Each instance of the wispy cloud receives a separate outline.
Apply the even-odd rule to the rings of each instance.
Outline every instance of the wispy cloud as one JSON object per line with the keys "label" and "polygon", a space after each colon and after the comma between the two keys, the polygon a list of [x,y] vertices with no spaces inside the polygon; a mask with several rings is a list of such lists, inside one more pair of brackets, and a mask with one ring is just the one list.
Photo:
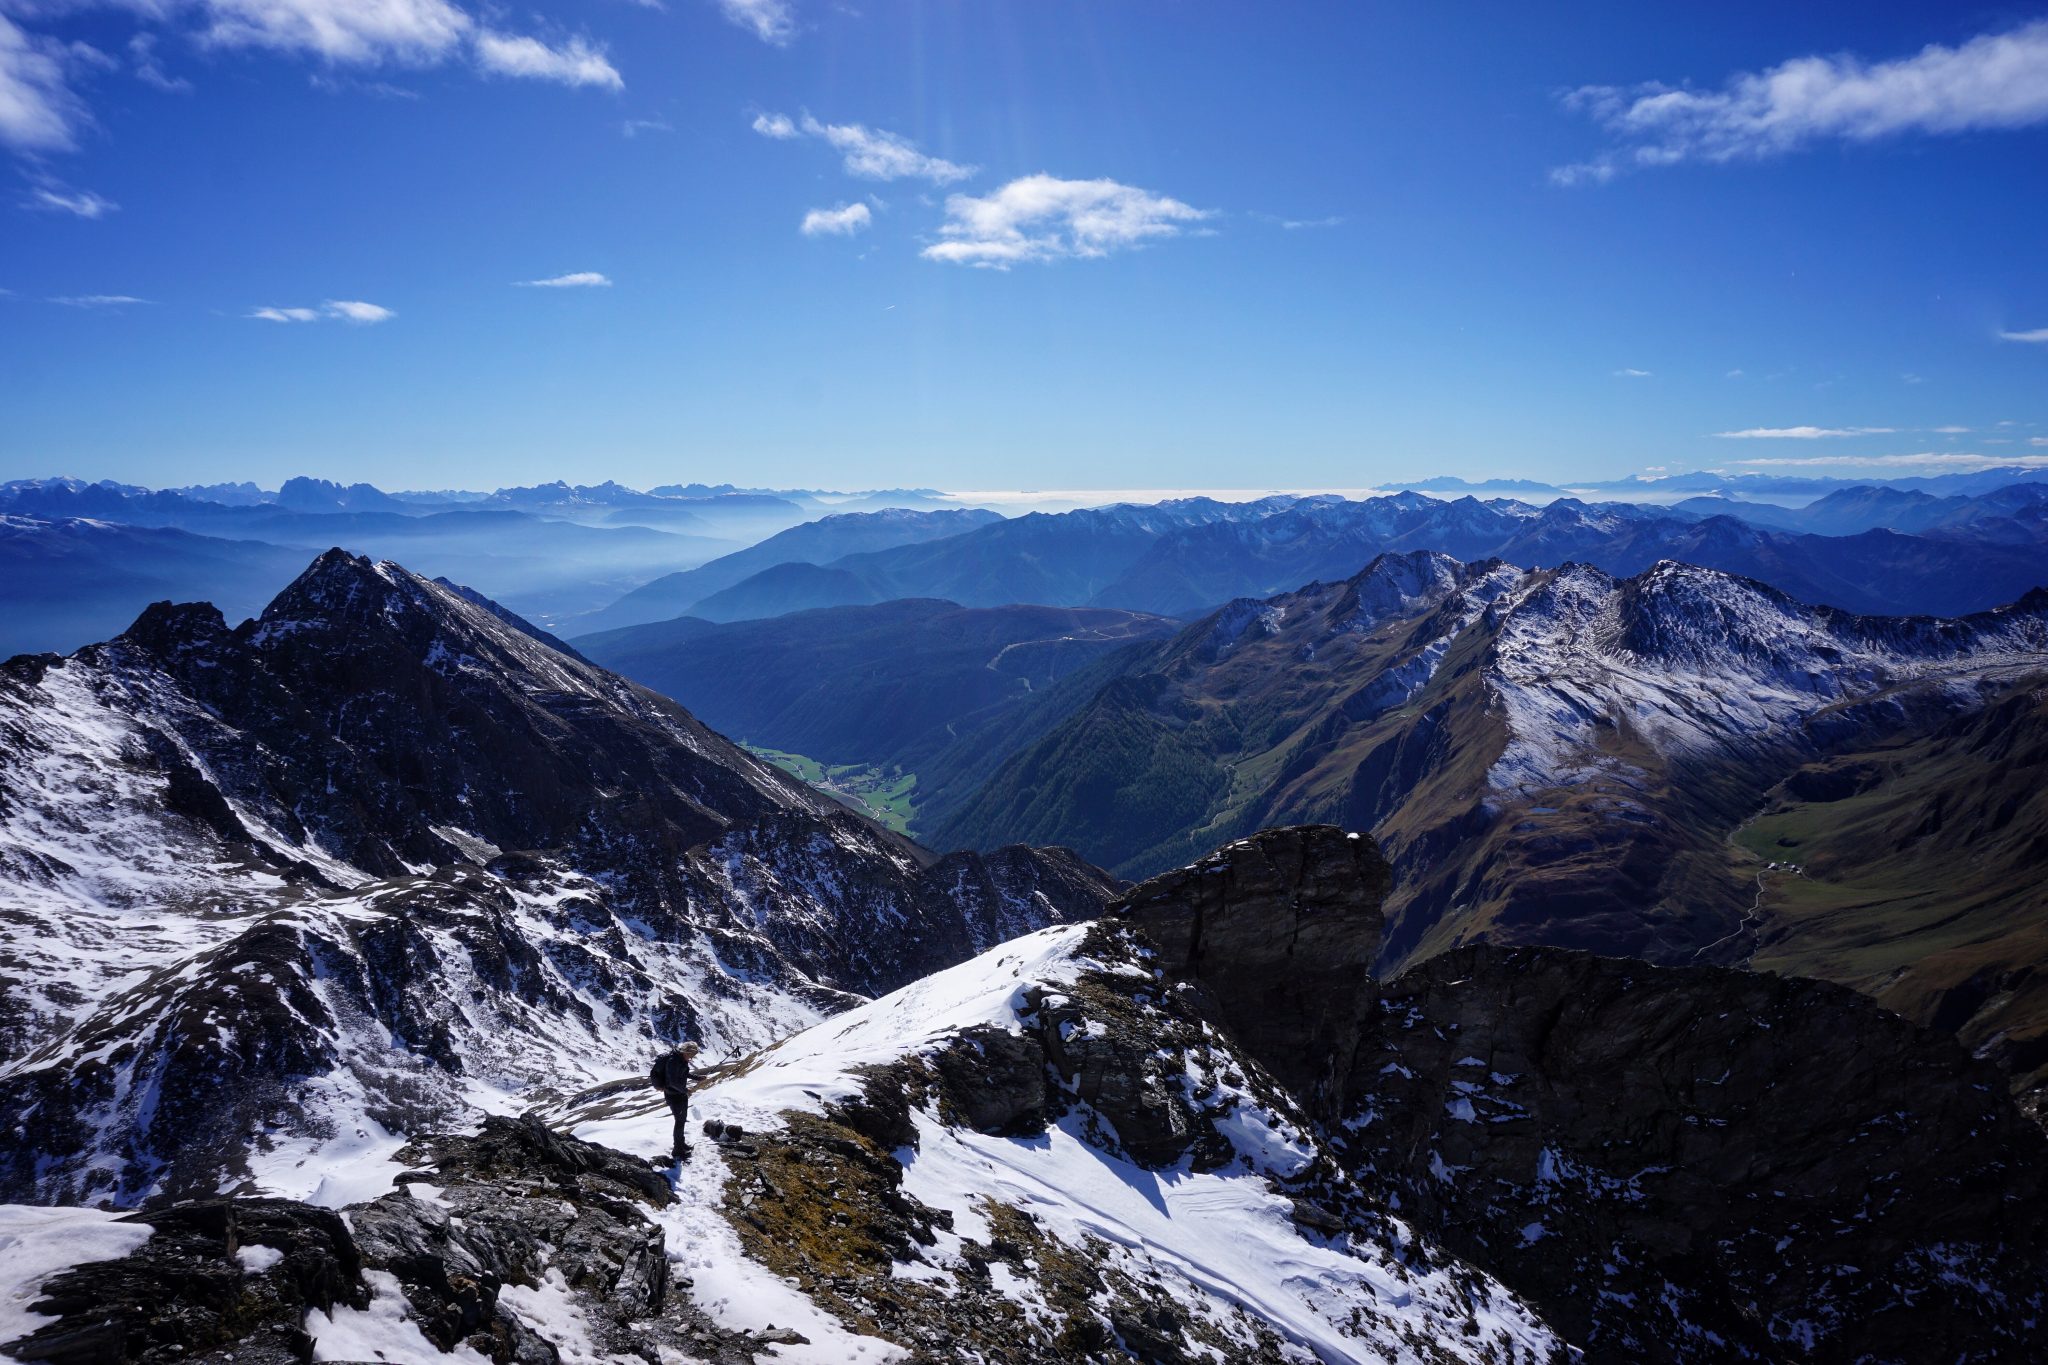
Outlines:
{"label": "wispy cloud", "polygon": [[518,287],[561,289],[566,288],[611,288],[614,282],[602,273],[589,271],[568,273],[549,278],[515,282]]}
{"label": "wispy cloud", "polygon": [[484,28],[475,35],[476,64],[486,72],[518,78],[544,80],[570,86],[590,86],[617,90],[623,88],[624,81],[600,48],[577,36],[558,46],[551,46],[531,36],[508,35]]}
{"label": "wispy cloud", "polygon": [[800,231],[807,236],[832,235],[851,236],[867,228],[873,219],[868,204],[855,202],[828,209],[813,209],[806,213],[800,225]]}
{"label": "wispy cloud", "polygon": [[254,309],[246,316],[251,319],[280,323],[309,323],[326,320],[336,320],[358,325],[366,325],[384,322],[396,316],[394,311],[368,302],[344,300],[328,300],[318,308],[265,306]]}
{"label": "wispy cloud", "polygon": [[1912,56],[1873,64],[1853,54],[1799,57],[1761,72],[1737,74],[1719,90],[1699,91],[1653,83],[1632,87],[1586,86],[1564,95],[1565,107],[1589,116],[1615,138],[1615,145],[1587,162],[1556,168],[1551,179],[1562,186],[1605,182],[1624,169],[1698,161],[1717,163],[1773,157],[1822,140],[1865,142],[1911,133],[1937,135],[2048,124],[2048,19],[2001,33],[1981,35],[1957,46],[1929,45]]}
{"label": "wispy cloud", "polygon": [[34,186],[23,201],[24,206],[38,211],[67,213],[94,221],[117,209],[119,205],[94,192],[86,190],[70,190],[54,184]]}
{"label": "wispy cloud", "polygon": [[1962,470],[2017,466],[2030,467],[2048,465],[2048,456],[2007,455],[1955,452],[1922,452],[1881,456],[1836,456],[1790,457],[1746,459],[1734,463],[1749,467],[1852,467],[1885,468],[1917,467]]}
{"label": "wispy cloud", "polygon": [[755,114],[750,125],[757,133],[779,141],[807,137],[822,139],[841,153],[844,171],[855,177],[882,181],[917,178],[940,184],[951,183],[971,176],[978,169],[926,154],[900,134],[856,124],[827,124],[806,113],[797,121],[781,113],[763,112]]}
{"label": "wispy cloud", "polygon": [[329,315],[354,324],[372,324],[384,322],[396,316],[392,310],[368,302],[343,300],[328,300],[322,307]]}
{"label": "wispy cloud", "polygon": [[1754,428],[1714,433],[1718,437],[1724,439],[1799,439],[1804,440],[1851,437],[1893,433],[1896,429],[1886,427],[1829,428],[1806,425],[1780,428]]}
{"label": "wispy cloud", "polygon": [[925,247],[921,255],[930,260],[1001,269],[1018,263],[1070,257],[1097,258],[1151,241],[1178,236],[1189,226],[1214,215],[1180,201],[1107,179],[1067,180],[1040,174],[1015,179],[987,196],[951,195],[946,202],[947,221],[940,227],[941,240]]}
{"label": "wispy cloud", "polygon": [[1345,224],[1346,218],[1339,216],[1327,216],[1312,218],[1290,218],[1253,209],[1248,216],[1277,226],[1288,231],[1294,231],[1333,228]]}
{"label": "wispy cloud", "polygon": [[644,132],[658,132],[665,133],[674,131],[672,125],[662,119],[644,118],[624,120],[621,125],[622,134],[628,138],[633,138]]}
{"label": "wispy cloud", "polygon": [[90,294],[86,295],[52,297],[48,301],[53,304],[82,309],[118,309],[133,305],[146,305],[153,301],[135,296],[107,294]]}
{"label": "wispy cloud", "polygon": [[314,55],[336,64],[367,65],[390,61],[411,65],[429,65],[448,58],[470,35],[475,23],[467,12],[446,0],[377,0],[373,3],[351,3],[347,0],[198,0],[207,20],[203,40],[216,46],[262,48],[280,52]]}
{"label": "wispy cloud", "polygon": [[856,124],[827,125],[806,114],[801,124],[804,133],[821,138],[841,152],[845,171],[857,177],[885,181],[916,177],[943,185],[972,176],[978,168],[927,155],[901,135]]}
{"label": "wispy cloud", "polygon": [[1965,434],[1973,431],[1971,427],[1959,425],[1943,425],[1931,429],[1937,434],[1954,435]]}
{"label": "wispy cloud", "polygon": [[2000,339],[2013,342],[2041,344],[2048,344],[2048,327],[2024,331],[2001,331],[1999,335]]}
{"label": "wispy cloud", "polygon": [[136,77],[144,83],[166,93],[189,93],[193,88],[190,80],[170,75],[158,60],[155,49],[158,35],[142,32],[131,37],[128,44],[130,59]]}
{"label": "wispy cloud", "polygon": [[68,85],[68,69],[75,61],[72,50],[54,40],[29,33],[0,11],[0,143],[22,152],[43,153],[69,150],[75,146],[77,130],[88,121],[86,109]]}
{"label": "wispy cloud", "polygon": [[1614,377],[1633,378],[1651,377],[1651,372],[1642,369],[1626,367],[1613,370]]}
{"label": "wispy cloud", "polygon": [[778,46],[787,45],[797,33],[795,7],[787,0],[717,0],[720,9],[729,21],[751,32],[763,41]]}

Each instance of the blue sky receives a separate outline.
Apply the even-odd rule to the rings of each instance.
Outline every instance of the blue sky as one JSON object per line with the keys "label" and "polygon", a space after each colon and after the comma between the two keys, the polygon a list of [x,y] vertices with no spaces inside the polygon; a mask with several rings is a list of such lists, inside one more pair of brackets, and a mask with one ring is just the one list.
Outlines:
{"label": "blue sky", "polygon": [[949,487],[1352,487],[1433,473],[1586,478],[1699,467],[1926,473],[2048,454],[2048,7],[1723,3],[1676,20],[1638,3],[1515,7],[1007,0],[542,0],[539,9],[439,0],[0,0],[0,478],[65,473],[160,484],[312,474],[399,486],[487,486],[544,480]]}

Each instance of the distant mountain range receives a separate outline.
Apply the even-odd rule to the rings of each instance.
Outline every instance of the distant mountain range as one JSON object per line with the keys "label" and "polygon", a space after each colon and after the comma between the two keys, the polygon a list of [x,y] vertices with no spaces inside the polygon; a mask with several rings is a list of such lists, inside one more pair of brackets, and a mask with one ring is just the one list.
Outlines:
{"label": "distant mountain range", "polygon": [[1956,540],[2033,546],[2048,542],[2048,483],[2009,484],[1983,493],[1940,496],[1931,493],[1877,485],[1862,485],[1836,490],[1797,509],[1718,497],[1695,497],[1673,504],[1673,510],[1705,516],[1727,515],[1762,526],[1840,537],[1878,529]]}
{"label": "distant mountain range", "polygon": [[591,633],[683,616],[699,603],[763,571],[789,564],[813,565],[855,553],[950,537],[1001,521],[1001,515],[977,508],[924,511],[886,509],[862,513],[837,513],[784,530],[756,544],[714,560],[698,568],[658,577],[600,610],[577,617],[568,627],[580,633]]}
{"label": "distant mountain range", "polygon": [[1842,537],[1774,530],[1726,515],[1701,518],[1691,511],[1561,499],[1542,507],[1512,500],[1442,499],[1405,493],[1359,500],[1322,496],[1231,504],[1202,499],[1024,516],[944,539],[763,570],[689,604],[687,613],[718,621],[910,597],[936,597],[978,607],[1016,602],[1117,608],[1187,618],[1239,596],[1268,596],[1313,579],[1341,580],[1380,553],[1427,549],[1464,559],[1496,557],[1531,566],[1583,562],[1626,576],[1669,558],[1759,578],[1799,598],[1863,612],[1953,614],[2007,602],[2048,577],[2048,538],[2023,539],[2024,518],[1964,519],[1926,537],[1873,529]]}
{"label": "distant mountain range", "polygon": [[[19,570],[0,598],[19,605],[8,643],[19,649],[66,649],[95,637],[154,598],[216,597],[231,610],[259,601],[286,578],[285,561],[262,550],[228,550],[224,541],[315,551],[335,546],[404,560],[431,574],[470,584],[561,633],[586,633],[690,615],[724,623],[814,609],[929,597],[976,608],[1026,603],[1194,618],[1236,597],[1273,595],[1314,579],[1342,579],[1379,553],[1419,549],[1540,566],[1582,561],[1627,576],[1667,557],[1755,577],[1803,599],[1868,613],[1952,614],[1990,607],[2048,577],[2048,484],[2031,482],[1947,495],[1880,485],[1841,486],[1802,509],[1726,496],[1684,498],[1673,506],[1560,498],[1541,506],[1517,498],[1431,497],[1413,491],[1361,499],[1281,495],[1240,503],[1194,498],[1006,518],[986,509],[945,506],[927,489],[850,496],[692,485],[549,484],[482,492],[401,493],[298,477],[274,491],[234,484],[166,491],[57,478],[0,484],[0,515],[17,519],[10,554]],[[158,537],[133,570],[93,570],[89,553],[45,527],[86,521],[209,537],[212,543]]]}
{"label": "distant mountain range", "polygon": [[253,614],[303,567],[303,551],[255,540],[226,540],[169,528],[133,526],[82,518],[47,520],[0,513],[0,659],[14,654],[65,650],[119,633],[149,601],[175,598],[212,600],[239,617]]}

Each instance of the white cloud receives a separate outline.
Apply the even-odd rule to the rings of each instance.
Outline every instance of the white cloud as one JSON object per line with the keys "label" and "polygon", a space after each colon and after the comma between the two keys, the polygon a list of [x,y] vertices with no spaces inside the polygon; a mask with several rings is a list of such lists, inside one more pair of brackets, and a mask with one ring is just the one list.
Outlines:
{"label": "white cloud", "polygon": [[119,205],[92,191],[71,191],[55,185],[41,185],[32,189],[23,203],[27,207],[41,211],[67,213],[88,219],[97,219],[118,209]]}
{"label": "white cloud", "polygon": [[719,7],[729,21],[753,33],[764,42],[779,46],[792,40],[797,30],[794,6],[787,0],[717,0]]}
{"label": "white cloud", "polygon": [[385,322],[396,315],[393,311],[377,305],[361,301],[329,300],[323,306],[324,311],[330,316],[355,324],[371,324]]}
{"label": "white cloud", "polygon": [[[856,177],[887,181],[905,178],[919,178],[942,184],[969,178],[978,168],[961,165],[920,152],[913,143],[897,134],[856,124],[827,125],[806,114],[800,123],[802,133],[823,139],[842,153],[845,172]],[[757,131],[768,131],[761,128],[761,118],[754,123]],[[768,135],[782,137],[780,131]]]}
{"label": "white cloud", "polygon": [[1714,433],[1717,437],[1725,439],[1817,439],[1851,437],[1878,434],[1890,434],[1896,429],[1879,427],[1831,428],[1804,425],[1782,428],[1755,428]]}
{"label": "white cloud", "polygon": [[519,78],[547,80],[570,86],[593,86],[617,90],[624,87],[619,72],[610,64],[602,49],[579,37],[573,37],[557,48],[530,36],[504,34],[484,28],[475,35],[475,51],[478,67],[487,72]]}
{"label": "white cloud", "polygon": [[1636,378],[1651,377],[1651,372],[1636,368],[1623,367],[1613,372],[1614,377]]}
{"label": "white cloud", "polygon": [[2029,437],[2029,444],[2038,447],[2048,447],[2048,437]]}
{"label": "white cloud", "polygon": [[389,61],[426,66],[447,57],[469,34],[474,22],[465,11],[446,0],[199,0],[209,20],[205,40],[220,46],[251,47],[316,55],[336,64],[370,64]]}
{"label": "white cloud", "polygon": [[1964,470],[2016,466],[2048,466],[2048,456],[2016,456],[1953,452],[1922,452],[1920,453],[1865,457],[1849,456],[1791,457],[1750,459],[1735,462],[1747,467],[1795,467],[1840,466],[1883,468],[1920,467]]}
{"label": "white cloud", "polygon": [[589,271],[567,273],[551,278],[514,282],[520,287],[557,288],[611,288],[614,282],[602,273]]}
{"label": "white cloud", "polygon": [[1069,257],[1096,258],[1155,239],[1178,236],[1186,226],[1213,215],[1183,202],[1107,179],[1065,180],[1039,173],[1012,181],[986,196],[952,195],[946,201],[947,222],[940,228],[942,239],[921,252],[928,259],[1004,270],[1015,263]]}
{"label": "white cloud", "polygon": [[1981,35],[1954,47],[1929,45],[1913,56],[1872,64],[1850,54],[1798,57],[1762,72],[1737,74],[1717,91],[1698,91],[1651,84],[1634,87],[1586,86],[1565,95],[1565,107],[1585,113],[1616,138],[1617,145],[1590,161],[1553,170],[1552,180],[1563,186],[1607,181],[1624,168],[1667,165],[1688,161],[1724,162],[1780,156],[1823,138],[1865,142],[1910,133],[1947,134],[2048,124],[2048,19],[2002,33]]}
{"label": "white cloud", "polygon": [[2024,331],[2000,331],[1999,336],[2001,340],[2025,343],[2048,343],[2048,327]]}
{"label": "white cloud", "polygon": [[794,139],[800,135],[795,123],[788,116],[777,113],[762,113],[756,115],[751,124],[752,129],[761,135],[780,140]]}
{"label": "white cloud", "polygon": [[81,309],[120,308],[132,305],[149,304],[151,300],[125,295],[93,294],[89,295],[52,297],[48,301],[54,304]]}
{"label": "white cloud", "polygon": [[1725,378],[1734,379],[1738,379],[1745,376],[1745,370],[1738,368],[1727,370]]}
{"label": "white cloud", "polygon": [[646,119],[626,119],[621,125],[623,136],[632,138],[643,132],[673,132],[672,125],[660,119],[644,118]]}
{"label": "white cloud", "polygon": [[66,83],[71,50],[56,42],[29,34],[0,12],[0,143],[30,153],[68,150],[75,146],[76,129],[88,120],[84,107]]}
{"label": "white cloud", "polygon": [[337,320],[360,325],[384,322],[396,316],[392,310],[364,301],[328,300],[318,308],[265,306],[256,308],[246,315],[249,319],[285,323],[308,323],[326,320]]}
{"label": "white cloud", "polygon": [[1945,425],[1932,428],[1935,433],[1951,435],[1968,433],[1973,429],[1967,426],[1955,425]]}
{"label": "white cloud", "polygon": [[[464,55],[485,73],[615,89],[623,82],[600,46],[578,36],[558,45],[481,26],[467,10],[449,0],[61,0],[54,6],[0,0],[0,143],[30,153],[71,150],[88,115],[66,80],[71,67],[82,64],[108,68],[119,64],[84,44],[66,44],[22,30],[7,13],[46,13],[93,1],[137,10],[143,18],[165,22],[176,13],[194,15],[199,42],[218,48],[251,49],[316,58],[331,67],[432,66]],[[155,35],[143,32],[129,41],[130,58],[138,78],[163,90],[188,90],[189,83],[168,75],[155,58]]]}
{"label": "white cloud", "polygon": [[1291,231],[1307,229],[1333,228],[1342,225],[1346,220],[1340,216],[1326,216],[1313,219],[1282,219],[1281,226],[1285,229]]}
{"label": "white cloud", "polygon": [[834,235],[852,236],[870,226],[872,217],[868,204],[857,202],[828,209],[813,209],[806,213],[799,229],[805,236]]}

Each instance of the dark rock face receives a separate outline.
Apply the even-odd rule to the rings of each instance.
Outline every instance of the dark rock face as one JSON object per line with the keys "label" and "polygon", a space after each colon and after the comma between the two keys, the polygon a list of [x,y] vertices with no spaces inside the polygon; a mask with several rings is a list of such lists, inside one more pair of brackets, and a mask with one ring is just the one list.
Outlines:
{"label": "dark rock face", "polygon": [[[313,1345],[299,1326],[308,1310],[367,1305],[362,1256],[339,1214],[282,1200],[209,1200],[129,1218],[155,1229],[148,1243],[128,1258],[79,1266],[47,1281],[33,1311],[59,1319],[24,1338],[0,1346],[15,1359],[52,1365],[119,1365],[182,1360],[230,1343],[250,1342],[248,1360],[306,1359]],[[283,1255],[265,1271],[251,1273],[237,1257],[243,1247],[267,1248]]]}
{"label": "dark rock face", "polygon": [[1999,1072],[1971,1061],[1952,1040],[1892,1015],[1845,987],[1714,968],[1672,969],[1558,950],[1465,948],[1427,962],[1385,985],[1377,1033],[1353,1064],[1355,1108],[1341,1140],[1364,1179],[1397,1192],[1402,1216],[1520,1290],[1572,1339],[1607,1359],[1709,1361],[1746,1351],[1762,1358],[1849,1360],[2016,1360],[2048,1298],[2048,1190],[2043,1189],[2048,1140],[2013,1107]]}
{"label": "dark rock face", "polygon": [[[1464,947],[1381,984],[1370,977],[1388,876],[1372,842],[1313,827],[1269,831],[1127,893],[1116,911],[1158,946],[1161,966],[1192,987],[1177,1003],[1223,1028],[1322,1124],[1348,1174],[1431,1240],[1501,1279],[1594,1360],[1702,1362],[1732,1359],[1988,1361],[2019,1358],[2048,1302],[2048,1139],[2013,1106],[2000,1072],[1971,1060],[1952,1039],[1912,1024],[1844,987],[1718,968],[1665,968],[1562,950]],[[1123,1095],[1124,1114],[1155,1112]]]}
{"label": "dark rock face", "polygon": [[1196,863],[1141,883],[1111,907],[1159,946],[1162,966],[1176,978],[1200,983],[1212,999],[1217,1017],[1313,1114],[1334,1117],[1354,1085],[1352,1061],[1376,1011],[1377,985],[1371,971],[1385,934],[1381,906],[1390,887],[1390,869],[1372,839],[1330,825],[1273,829],[1226,846]]}

